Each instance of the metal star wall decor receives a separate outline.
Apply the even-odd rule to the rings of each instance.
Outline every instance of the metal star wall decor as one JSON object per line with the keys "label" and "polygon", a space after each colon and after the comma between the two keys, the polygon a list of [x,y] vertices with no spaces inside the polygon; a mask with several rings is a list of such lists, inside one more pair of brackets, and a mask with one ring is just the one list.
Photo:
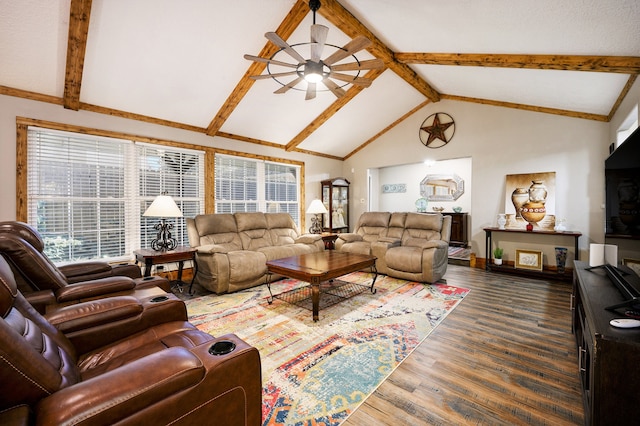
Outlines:
{"label": "metal star wall decor", "polygon": [[429,148],[438,148],[444,146],[452,139],[455,132],[455,123],[453,119],[449,114],[438,112],[427,117],[422,124],[419,131],[419,136],[422,143]]}

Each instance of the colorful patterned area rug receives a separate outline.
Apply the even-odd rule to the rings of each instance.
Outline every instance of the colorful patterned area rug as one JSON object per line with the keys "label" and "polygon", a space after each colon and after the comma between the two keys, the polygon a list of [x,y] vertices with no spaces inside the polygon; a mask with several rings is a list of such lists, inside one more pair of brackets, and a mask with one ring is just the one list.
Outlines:
{"label": "colorful patterned area rug", "polygon": [[[258,349],[261,355],[263,388],[263,425],[338,425],[348,417],[433,330],[457,305],[470,290],[442,284],[425,285],[380,275],[375,284],[376,293],[372,294],[369,290],[329,307],[320,310],[318,322],[313,323],[311,310],[275,298],[270,305],[268,288],[264,286],[222,296],[208,295],[186,301],[190,321],[200,329],[215,336],[232,332]],[[273,295],[307,285],[296,280],[284,279],[271,284]],[[357,272],[340,278],[346,281],[370,286],[372,274]]]}

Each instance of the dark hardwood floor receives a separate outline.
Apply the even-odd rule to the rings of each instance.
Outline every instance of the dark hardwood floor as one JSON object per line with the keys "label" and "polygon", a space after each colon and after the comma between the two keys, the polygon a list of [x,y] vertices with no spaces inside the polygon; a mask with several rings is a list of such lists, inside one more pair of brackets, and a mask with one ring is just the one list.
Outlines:
{"label": "dark hardwood floor", "polygon": [[432,333],[345,422],[345,426],[368,425],[570,425],[583,424],[583,410],[578,372],[577,351],[571,329],[570,296],[571,283],[537,280],[450,264],[445,277],[449,285],[468,288],[472,291],[460,304]]}

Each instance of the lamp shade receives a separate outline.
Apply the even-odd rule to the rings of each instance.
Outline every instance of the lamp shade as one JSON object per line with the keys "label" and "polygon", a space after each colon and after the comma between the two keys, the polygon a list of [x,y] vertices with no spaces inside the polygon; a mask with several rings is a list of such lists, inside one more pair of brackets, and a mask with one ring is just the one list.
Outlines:
{"label": "lamp shade", "polygon": [[326,214],[329,212],[328,211],[320,199],[316,199],[314,200],[313,200],[306,212],[308,214]]}
{"label": "lamp shade", "polygon": [[143,216],[148,217],[180,217],[184,216],[171,196],[167,195],[158,195],[152,203],[143,214]]}

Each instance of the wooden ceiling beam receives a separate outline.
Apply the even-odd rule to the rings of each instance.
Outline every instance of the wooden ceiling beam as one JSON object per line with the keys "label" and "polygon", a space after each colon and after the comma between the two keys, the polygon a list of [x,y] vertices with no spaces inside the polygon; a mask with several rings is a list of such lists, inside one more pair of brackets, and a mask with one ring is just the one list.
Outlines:
{"label": "wooden ceiling beam", "polygon": [[80,94],[88,33],[92,2],[92,0],[71,0],[68,38],[63,103],[64,108],[78,111],[80,105]]}
{"label": "wooden ceiling beam", "polygon": [[[207,134],[213,137],[217,133],[255,82],[250,76],[261,74],[266,67],[266,63],[252,62],[248,69],[218,112],[207,128]],[[275,32],[285,40],[289,38],[296,28],[300,25],[304,18],[310,11],[308,5],[302,0],[297,0],[295,4]],[[269,58],[280,49],[272,42],[268,42],[257,56],[265,58]]]}
{"label": "wooden ceiling beam", "polygon": [[462,66],[493,67],[562,70],[636,74],[640,73],[640,57],[622,56],[594,56],[572,55],[540,55],[518,54],[471,54],[449,53],[395,53],[395,59],[399,62],[407,64],[451,65]]}
{"label": "wooden ceiling beam", "polygon": [[359,35],[363,35],[372,41],[372,45],[367,50],[377,58],[383,60],[386,66],[434,103],[440,100],[439,93],[407,65],[396,60],[393,52],[364,25],[339,3],[335,0],[322,0],[320,9],[317,12],[351,38],[354,38]]}

